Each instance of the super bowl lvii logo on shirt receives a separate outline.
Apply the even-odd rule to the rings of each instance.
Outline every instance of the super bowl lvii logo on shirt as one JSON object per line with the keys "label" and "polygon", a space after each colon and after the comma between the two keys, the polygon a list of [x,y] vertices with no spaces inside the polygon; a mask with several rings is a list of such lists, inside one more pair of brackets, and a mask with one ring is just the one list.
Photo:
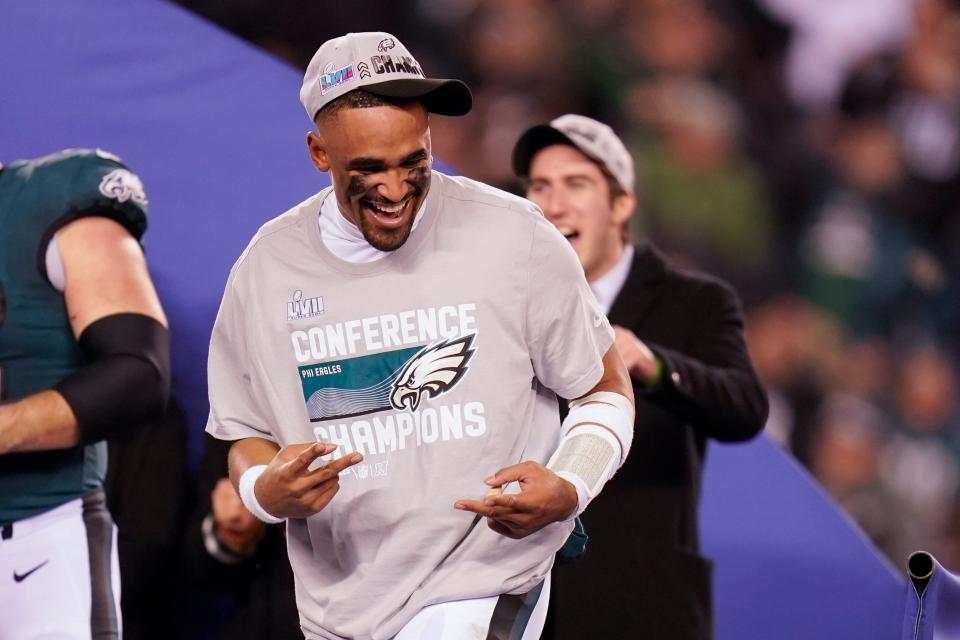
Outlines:
{"label": "super bowl lvii logo on shirt", "polygon": [[287,322],[317,316],[324,313],[324,308],[323,297],[303,298],[302,290],[297,289],[293,294],[292,300],[287,303]]}

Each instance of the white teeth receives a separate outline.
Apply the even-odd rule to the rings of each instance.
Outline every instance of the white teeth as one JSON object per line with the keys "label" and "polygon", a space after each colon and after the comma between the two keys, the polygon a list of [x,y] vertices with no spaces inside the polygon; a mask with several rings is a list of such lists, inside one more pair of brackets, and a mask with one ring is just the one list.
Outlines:
{"label": "white teeth", "polygon": [[558,227],[558,231],[560,231],[563,236],[568,238],[578,233],[574,229],[567,227]]}
{"label": "white teeth", "polygon": [[371,205],[372,208],[380,212],[392,215],[398,214],[403,208],[405,203],[402,203],[391,207],[379,205]]}

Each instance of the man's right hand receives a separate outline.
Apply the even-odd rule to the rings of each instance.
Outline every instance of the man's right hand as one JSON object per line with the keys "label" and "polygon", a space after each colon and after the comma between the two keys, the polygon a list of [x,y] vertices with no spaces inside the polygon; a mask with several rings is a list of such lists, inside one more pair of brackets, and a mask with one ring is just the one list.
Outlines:
{"label": "man's right hand", "polygon": [[280,518],[306,518],[322,511],[339,490],[339,475],[341,471],[361,461],[364,457],[359,453],[353,453],[337,458],[314,470],[309,470],[310,465],[318,458],[336,451],[336,445],[320,443],[290,445],[279,450],[257,480],[254,489],[257,500],[268,513]]}
{"label": "man's right hand", "polygon": [[266,525],[248,511],[228,478],[221,478],[211,493],[211,510],[215,527],[214,534],[221,543],[231,550],[241,555],[247,556],[253,553],[257,544],[266,531]]}
{"label": "man's right hand", "polygon": [[615,345],[631,377],[645,384],[655,384],[658,380],[659,371],[657,358],[653,351],[629,329],[614,325]]}

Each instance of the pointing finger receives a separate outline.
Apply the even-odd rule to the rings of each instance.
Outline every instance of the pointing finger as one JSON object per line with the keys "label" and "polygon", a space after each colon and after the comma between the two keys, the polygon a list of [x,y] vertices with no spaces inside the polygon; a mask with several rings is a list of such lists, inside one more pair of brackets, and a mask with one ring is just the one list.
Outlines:
{"label": "pointing finger", "polygon": [[474,500],[459,500],[454,504],[454,508],[459,510],[470,511],[483,516],[487,516],[491,513],[492,509],[480,501]]}
{"label": "pointing finger", "polygon": [[310,475],[318,484],[324,482],[337,475],[345,469],[363,460],[363,455],[355,452],[335,459],[310,473]]}
{"label": "pointing finger", "polygon": [[528,512],[532,510],[523,498],[521,494],[503,494],[499,495],[488,495],[483,502],[489,507],[499,507],[512,512]]}
{"label": "pointing finger", "polygon": [[510,508],[496,505],[490,505],[480,501],[472,500],[460,500],[455,503],[454,507],[458,510],[469,511],[488,518],[493,518],[508,523],[514,522],[514,517],[522,514]]}
{"label": "pointing finger", "polygon": [[297,474],[305,472],[308,468],[317,458],[330,452],[337,447],[330,444],[317,442],[312,444],[304,449],[299,455],[287,464],[290,470]]}

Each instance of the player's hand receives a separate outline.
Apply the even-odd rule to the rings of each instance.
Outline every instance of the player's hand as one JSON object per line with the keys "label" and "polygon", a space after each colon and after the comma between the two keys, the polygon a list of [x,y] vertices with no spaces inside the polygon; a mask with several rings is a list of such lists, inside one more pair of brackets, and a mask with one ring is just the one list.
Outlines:
{"label": "player's hand", "polygon": [[625,365],[631,376],[641,382],[650,383],[657,373],[657,363],[656,356],[644,342],[628,329],[615,325],[613,329],[615,334],[615,345]]}
{"label": "player's hand", "polygon": [[314,470],[309,470],[310,465],[318,458],[333,452],[337,445],[321,443],[287,445],[277,453],[257,480],[254,489],[257,500],[268,513],[280,518],[306,518],[323,510],[339,490],[339,472],[361,461],[364,457],[359,453],[353,453],[334,459]]}
{"label": "player's hand", "polygon": [[[487,518],[488,526],[499,534],[516,539],[523,538],[554,522],[567,519],[577,508],[578,499],[575,487],[539,463],[532,461],[526,461],[502,469],[484,481],[491,489],[482,501],[472,500],[461,500],[455,503],[455,508],[474,512]],[[503,487],[513,481],[518,482],[522,491],[518,494],[502,494]]]}
{"label": "player's hand", "polygon": [[228,478],[221,478],[211,493],[211,508],[214,524],[214,534],[219,542],[233,551],[241,555],[248,555],[253,552],[266,530],[265,524],[259,520],[248,511]]}

